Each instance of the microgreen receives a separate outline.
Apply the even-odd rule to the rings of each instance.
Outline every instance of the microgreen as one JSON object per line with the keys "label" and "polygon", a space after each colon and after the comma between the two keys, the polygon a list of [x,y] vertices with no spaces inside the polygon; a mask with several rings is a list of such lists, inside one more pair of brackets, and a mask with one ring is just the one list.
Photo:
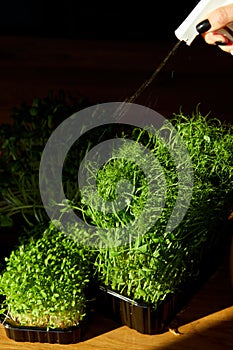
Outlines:
{"label": "microgreen", "polygon": [[86,98],[82,96],[75,98],[61,90],[56,94],[52,91],[44,98],[35,97],[31,104],[22,103],[21,106],[13,108],[11,117],[12,123],[1,125],[0,132],[0,201],[1,214],[0,223],[11,225],[13,220],[17,219],[24,222],[28,225],[33,225],[38,222],[48,221],[41,200],[39,190],[39,182],[38,178],[41,155],[48,139],[51,134],[60,123],[74,113],[90,105],[90,103]]}
{"label": "microgreen", "polygon": [[[221,245],[227,237],[227,233],[222,229],[227,219],[228,209],[233,200],[232,182],[233,178],[233,126],[216,119],[203,115],[198,111],[191,116],[185,116],[181,113],[173,116],[170,121],[177,130],[188,150],[192,161],[194,181],[191,203],[183,220],[173,232],[166,232],[166,225],[177,197],[177,173],[175,165],[169,153],[159,139],[155,137],[147,131],[135,129],[133,133],[134,140],[147,146],[156,156],[163,168],[165,175],[167,188],[165,205],[158,221],[146,234],[135,239],[128,238],[128,244],[100,249],[95,264],[97,273],[100,283],[137,301],[153,303],[155,305],[165,299],[167,295],[180,289],[190,281],[197,279],[200,275],[201,266],[210,259],[215,259],[214,255],[218,246],[220,255]],[[130,151],[123,147],[118,154],[122,154],[122,158],[116,160],[113,153],[112,159],[98,172],[97,183],[98,191],[105,200],[115,199],[116,183],[125,177],[132,182],[134,190],[131,201],[127,205],[125,211],[108,214],[96,209],[92,202],[83,204],[83,216],[99,227],[116,227],[120,225],[125,225],[140,214],[147,196],[148,187],[143,174],[135,165],[127,161]],[[178,166],[182,166],[181,158]],[[87,186],[87,191],[92,189]]]}
{"label": "microgreen", "polygon": [[[42,236],[38,239],[31,238],[20,245],[17,249],[12,251],[10,257],[6,259],[6,267],[0,278],[0,291],[5,297],[3,310],[7,312],[7,321],[22,326],[31,326],[53,328],[65,328],[77,325],[82,321],[86,313],[87,301],[87,288],[89,284],[91,271],[91,252],[83,245],[78,243],[66,236],[66,234],[58,230],[52,222],[45,231]],[[83,232],[78,233],[83,236]]]}
{"label": "microgreen", "polygon": [[[174,114],[169,120],[186,146],[192,163],[193,171],[193,184],[191,201],[185,216],[179,225],[171,232],[166,230],[167,224],[173,210],[179,190],[179,177],[176,170],[185,167],[185,160],[180,156],[175,163],[170,151],[176,148],[176,142],[169,130],[169,126],[165,125],[168,141],[166,145],[158,134],[150,131],[127,127],[126,133],[122,132],[120,125],[100,128],[82,136],[69,152],[63,168],[64,191],[69,203],[80,217],[89,224],[106,229],[119,228],[118,233],[142,214],[148,200],[150,183],[154,180],[152,174],[158,174],[158,181],[162,181],[160,171],[161,167],[165,182],[160,182],[155,194],[156,200],[151,203],[151,211],[156,219],[153,225],[142,235],[137,232],[123,239],[125,244],[121,244],[122,237],[115,237],[113,244],[99,246],[94,264],[95,273],[100,283],[135,300],[156,304],[165,299],[167,295],[175,292],[187,283],[199,277],[202,264],[213,254],[226,238],[226,233],[219,229],[226,221],[229,206],[233,201],[232,181],[233,177],[233,129],[231,125],[209,116],[203,116],[198,110],[192,115]],[[1,285],[5,285],[11,312],[16,321],[22,312],[22,322],[35,321],[30,312],[34,306],[25,302],[26,288],[33,281],[30,297],[34,300],[35,310],[51,316],[55,307],[55,302],[50,306],[48,299],[57,301],[56,294],[62,296],[62,285],[71,288],[66,296],[71,303],[68,308],[73,312],[72,304],[73,300],[67,297],[74,293],[70,283],[72,277],[69,270],[64,277],[58,275],[62,265],[61,250],[65,250],[62,240],[56,245],[54,240],[54,261],[49,252],[46,233],[38,242],[42,242],[41,249],[46,253],[43,258],[43,265],[38,264],[41,263],[39,250],[34,254],[32,247],[37,246],[36,242],[21,246],[18,251],[12,253],[8,265],[17,278],[10,277],[10,272],[6,272],[1,279]],[[41,137],[34,133],[27,139],[27,132],[31,132],[31,126],[20,139],[13,133],[4,139],[3,148],[6,152],[8,159],[12,160],[9,165],[3,164],[10,175],[10,182],[2,182],[2,207],[9,216],[20,213],[28,220],[34,219],[44,221],[44,212],[39,199],[38,174],[39,158],[48,135]],[[109,161],[98,170],[98,162],[86,162],[87,181],[81,193],[77,185],[78,167],[86,153],[96,144],[109,136],[134,140],[134,144],[125,143],[117,150],[113,150]],[[150,176],[146,176],[142,168],[147,157],[143,158],[139,166],[137,162],[138,148],[141,144],[148,149],[159,163],[150,165]],[[118,195],[118,184],[126,179],[130,185],[123,198],[124,208],[119,210],[114,204],[109,212],[109,204],[114,203]],[[49,281],[50,299],[44,296],[46,292],[34,278],[41,269],[38,281],[48,273],[50,277]],[[36,124],[41,120],[36,104],[30,111],[32,117],[38,116]],[[60,282],[58,290],[52,297],[52,291],[55,291],[54,280],[56,273]],[[15,309],[11,296],[16,295],[16,299],[23,309]],[[181,206],[186,200],[186,185],[182,189]],[[54,267],[53,277],[47,269],[51,262]],[[23,291],[21,295],[16,293],[19,282]],[[47,120],[45,125],[39,127],[45,130],[52,120]],[[106,240],[112,241],[113,237],[107,234]],[[20,160],[19,152],[27,157]],[[95,190],[102,201],[100,206]],[[79,290],[77,285],[73,285],[74,290]],[[24,128],[28,128],[28,123],[24,122]],[[97,186],[93,188],[93,177]],[[19,280],[23,275],[26,282]],[[31,262],[31,256],[37,258]],[[71,314],[65,314],[69,320]],[[49,324],[56,327],[55,322]],[[5,134],[9,132],[6,126]],[[65,300],[62,305],[68,305]],[[166,187],[166,192],[161,190]],[[58,303],[63,311],[63,306]]]}

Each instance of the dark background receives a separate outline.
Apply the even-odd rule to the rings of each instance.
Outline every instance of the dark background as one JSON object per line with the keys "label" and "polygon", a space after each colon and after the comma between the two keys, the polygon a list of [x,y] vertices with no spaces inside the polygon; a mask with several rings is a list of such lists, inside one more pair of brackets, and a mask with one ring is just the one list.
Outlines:
{"label": "dark background", "polygon": [[[45,97],[49,91],[65,90],[75,97],[82,94],[95,103],[105,101],[121,101],[133,95],[143,82],[149,78],[177,42],[174,32],[197,4],[197,0],[157,1],[112,1],[46,0],[8,0],[0,4],[0,120],[7,120],[14,106],[18,106],[24,101],[31,103],[34,97]],[[191,114],[199,104],[202,115],[210,112],[213,116],[233,121],[232,96],[232,82],[233,78],[232,57],[215,46],[207,45],[201,36],[197,36],[191,46],[182,43],[179,48],[149,86],[134,102],[149,106],[166,117],[182,109],[183,113]]]}
{"label": "dark background", "polygon": [[9,0],[1,2],[0,11],[0,32],[4,35],[23,35],[53,37],[71,37],[81,39],[106,39],[149,40],[159,38],[169,39],[171,34],[189,13],[198,1],[194,0],[160,1],[117,1],[93,1],[95,2],[74,0],[58,1]]}

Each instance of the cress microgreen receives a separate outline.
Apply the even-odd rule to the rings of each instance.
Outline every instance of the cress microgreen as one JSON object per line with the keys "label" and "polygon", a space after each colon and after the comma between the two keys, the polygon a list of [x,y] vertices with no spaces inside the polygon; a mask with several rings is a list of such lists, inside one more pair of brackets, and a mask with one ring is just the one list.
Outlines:
{"label": "cress microgreen", "polygon": [[[176,130],[187,148],[193,167],[193,185],[191,201],[185,216],[181,223],[171,232],[166,232],[166,226],[175,204],[178,192],[178,182],[177,167],[182,167],[184,160],[179,158],[179,165],[175,163],[166,145],[148,130],[130,129],[127,125],[127,135],[138,144],[142,144],[154,154],[163,170],[166,186],[166,200],[159,218],[151,229],[143,235],[128,238],[126,244],[99,248],[94,262],[95,272],[100,283],[135,300],[157,304],[176,291],[189,281],[199,277],[202,264],[216,252],[226,238],[226,233],[221,227],[226,222],[229,206],[233,201],[232,181],[233,177],[233,126],[210,116],[203,116],[198,110],[190,116],[186,116],[181,113],[173,115],[169,120]],[[133,190],[127,198],[125,210],[106,212],[104,205],[100,211],[95,205],[95,195],[88,203],[84,201],[77,187],[77,172],[82,158],[91,147],[103,139],[102,135],[109,136],[126,137],[124,133],[116,131],[116,126],[104,129],[95,130],[82,138],[69,152],[64,166],[64,187],[69,203],[80,217],[92,225],[105,228],[124,227],[141,214],[148,197],[148,180],[138,165],[130,160],[128,156],[134,152],[133,146],[123,146],[118,152],[118,158],[112,153],[112,158],[100,169],[96,169],[96,163],[87,163],[91,174],[95,174],[97,170],[96,185],[99,195],[106,201],[114,200],[117,196],[117,183],[125,178],[131,182]],[[42,222],[44,213],[38,200],[39,190],[37,181],[38,159],[37,146],[42,149],[46,138],[27,141],[23,138],[20,142],[21,151],[29,157],[31,167],[27,168],[21,162],[15,147],[18,143],[16,135],[11,134],[12,138],[4,144],[8,157],[16,161],[11,164],[10,174],[17,174],[15,181],[11,175],[12,187],[3,186],[3,208],[9,216],[20,213],[28,219],[33,217]],[[44,266],[31,266],[29,252],[32,247],[31,243],[23,245],[10,257],[9,264],[16,276],[19,270],[28,282],[33,276],[34,268],[45,270]],[[16,294],[17,282],[24,286],[19,279],[11,277],[6,271],[5,280],[1,278],[1,284],[9,278],[9,291]],[[54,267],[60,269],[60,252],[63,240],[54,245]],[[38,286],[36,303],[40,306],[45,299],[48,304],[48,313],[52,312],[45,296],[41,297]],[[18,302],[25,308],[25,297]],[[87,183],[84,193],[93,188]],[[25,253],[28,269],[22,257]],[[67,285],[69,286],[69,271],[67,271]],[[34,108],[31,112],[33,117],[37,114]],[[164,194],[158,190],[158,199]],[[186,199],[185,187],[182,198]],[[63,278],[58,292],[62,290]],[[25,318],[25,309],[20,309]],[[42,240],[46,246],[45,235]],[[170,148],[174,144],[171,138]],[[50,295],[51,300],[57,297]],[[21,272],[21,264],[25,269]],[[13,301],[9,295],[9,302]],[[10,311],[14,310],[10,304]],[[112,240],[111,236],[105,238]],[[42,129],[47,127],[47,123]],[[71,288],[70,293],[74,293]]]}
{"label": "cress microgreen", "polygon": [[[6,267],[0,277],[0,292],[5,298],[1,312],[5,311],[6,317],[6,321],[21,326],[30,326],[52,328],[65,328],[78,325],[85,317],[87,305],[87,292],[91,275],[91,259],[92,253],[85,245],[81,244],[67,236],[65,233],[57,229],[52,221],[39,239],[31,238],[27,240],[16,249],[12,251],[10,257],[6,259]],[[76,235],[81,235],[84,241],[85,232],[76,232]]]}

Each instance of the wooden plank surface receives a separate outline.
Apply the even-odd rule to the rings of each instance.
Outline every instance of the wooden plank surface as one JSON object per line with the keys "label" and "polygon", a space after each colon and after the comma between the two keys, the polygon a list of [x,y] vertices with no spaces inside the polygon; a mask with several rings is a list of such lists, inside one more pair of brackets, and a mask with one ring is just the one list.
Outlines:
{"label": "wooden plank surface", "polygon": [[[150,335],[144,335],[125,326],[119,326],[112,321],[99,315],[93,315],[92,319],[87,327],[83,341],[77,344],[63,345],[31,343],[24,343],[16,342],[7,338],[2,325],[0,325],[0,350],[15,350],[19,349],[30,350],[48,350],[53,349],[70,350],[74,349],[91,350],[117,350],[121,349],[134,350],[200,350],[204,349],[221,350],[232,350],[233,346],[233,297],[229,274],[229,257],[226,257],[220,267],[192,298],[176,316],[170,325],[171,329],[162,334]],[[174,330],[179,334],[174,334]]]}
{"label": "wooden plank surface", "polygon": [[[76,96],[80,93],[94,101],[109,102],[122,101],[133,94],[144,81],[149,78],[176,42],[175,38],[170,42],[160,41],[127,41],[107,40],[103,41],[31,37],[0,36],[0,121],[8,118],[13,106],[18,105],[23,101],[31,101],[35,96],[42,97],[46,96],[49,90],[65,89]],[[232,56],[222,52],[218,48],[206,45],[199,37],[190,47],[183,42],[174,55],[153,82],[135,102],[148,106],[167,117],[174,113],[178,113],[181,107],[184,113],[191,114],[199,104],[203,114],[211,112],[213,116],[233,121],[231,84],[233,79]]]}
{"label": "wooden plank surface", "polygon": [[[95,101],[121,101],[130,96],[152,73],[171,48],[173,43],[153,41],[136,42],[118,41],[102,41],[1,36],[0,41],[0,122],[8,120],[13,107],[24,101],[30,102],[35,96],[42,97],[46,96],[49,90],[65,89],[75,96],[80,93]],[[180,336],[168,331],[160,335],[143,335],[125,326],[121,327],[97,314],[90,324],[85,336],[85,340],[78,344],[70,345],[58,345],[23,343],[17,343],[7,338],[2,325],[0,325],[0,350],[32,349],[41,350],[53,349],[114,350],[123,348],[127,350],[200,350],[210,348],[214,350],[233,350],[233,323],[232,290],[230,283],[229,256],[228,256],[218,271],[195,295],[190,302],[176,318],[173,324],[179,326]],[[182,108],[185,113],[191,114],[198,104],[204,113],[211,111],[212,115],[231,121],[233,120],[232,98],[233,58],[212,47],[203,44],[200,39],[192,47],[182,46],[150,87],[137,102],[150,106],[166,117]]]}

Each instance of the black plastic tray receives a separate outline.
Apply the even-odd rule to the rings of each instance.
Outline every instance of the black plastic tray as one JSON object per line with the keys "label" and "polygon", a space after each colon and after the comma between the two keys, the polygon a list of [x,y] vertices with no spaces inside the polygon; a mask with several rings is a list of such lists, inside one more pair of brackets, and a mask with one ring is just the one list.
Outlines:
{"label": "black plastic tray", "polygon": [[167,330],[168,325],[171,320],[184,304],[185,301],[183,293],[179,293],[169,296],[169,298],[156,307],[151,305],[143,304],[138,303],[132,300],[106,288],[100,285],[97,295],[97,308],[103,315],[112,319],[122,325],[126,325],[131,328],[136,330],[141,333],[146,334],[155,334],[162,333]]}
{"label": "black plastic tray", "polygon": [[13,326],[5,322],[4,326],[7,337],[14,340],[18,342],[32,342],[64,344],[70,344],[79,342],[81,339],[83,331],[83,327],[81,326],[73,327],[69,329],[64,330],[56,329],[47,330],[46,328],[22,327]]}

